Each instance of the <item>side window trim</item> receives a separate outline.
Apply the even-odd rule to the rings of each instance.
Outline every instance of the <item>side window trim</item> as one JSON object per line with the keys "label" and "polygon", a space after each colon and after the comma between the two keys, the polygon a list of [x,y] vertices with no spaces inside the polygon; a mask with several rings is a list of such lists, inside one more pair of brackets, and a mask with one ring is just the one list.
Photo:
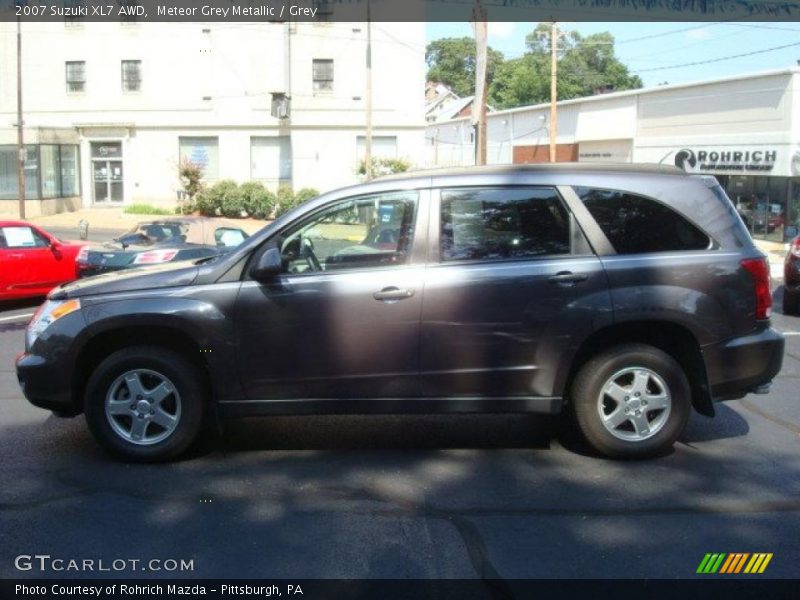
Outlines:
{"label": "side window trim", "polygon": [[[561,186],[543,183],[536,184],[488,185],[457,185],[436,187],[431,190],[430,215],[430,221],[428,231],[428,244],[429,248],[427,261],[429,265],[458,265],[495,263],[504,262],[539,261],[562,257],[575,256],[584,256],[588,253],[576,253],[576,241],[579,235],[585,243],[589,242],[589,255],[592,251],[591,244],[580,230],[580,227],[572,228],[578,224],[574,222],[571,207],[564,197],[561,191]],[[556,254],[510,258],[501,260],[485,259],[447,261],[443,260],[440,235],[441,227],[441,206],[442,190],[464,190],[471,189],[476,190],[499,189],[497,188],[519,189],[549,189],[555,191],[568,215],[570,225],[569,232],[570,252],[566,254]]]}
{"label": "side window trim", "polygon": [[[637,192],[631,192],[624,190],[610,189],[610,191],[627,194],[660,206],[682,219],[690,226],[705,236],[708,240],[708,244],[704,248],[688,249],[670,249],[629,253],[623,253],[623,255],[631,255],[644,256],[648,255],[681,252],[694,252],[720,249],[719,245],[715,238],[688,216],[668,204],[656,198]],[[610,255],[616,255],[620,253],[615,250],[609,238],[605,234],[586,206],[574,187],[569,187],[576,201],[585,212],[588,218],[597,229],[602,236],[608,243],[612,251]],[[603,190],[608,188],[594,188]],[[585,186],[592,188],[594,186]]]}
{"label": "side window trim", "polygon": [[561,196],[574,216],[578,225],[583,231],[591,247],[598,256],[613,256],[617,254],[613,246],[603,231],[593,218],[572,186],[562,186],[556,186],[557,191]]}
{"label": "side window trim", "polygon": [[430,189],[426,187],[415,187],[384,190],[370,193],[363,193],[352,196],[345,196],[334,199],[299,217],[286,224],[262,243],[244,260],[241,275],[241,281],[252,281],[249,275],[250,266],[269,248],[278,247],[283,243],[286,233],[298,224],[302,225],[338,204],[353,201],[361,198],[383,194],[392,194],[413,192],[417,194],[413,233],[408,254],[408,259],[404,264],[326,271],[298,274],[282,273],[281,277],[305,277],[344,275],[360,272],[417,267],[424,264],[427,245],[428,212],[430,204]]}

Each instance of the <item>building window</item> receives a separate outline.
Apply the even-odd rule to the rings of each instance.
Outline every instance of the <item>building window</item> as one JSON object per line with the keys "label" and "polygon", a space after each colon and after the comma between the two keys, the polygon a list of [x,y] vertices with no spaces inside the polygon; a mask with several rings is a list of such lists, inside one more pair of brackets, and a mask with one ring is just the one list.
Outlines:
{"label": "building window", "polygon": [[61,196],[61,172],[59,146],[55,145],[40,145],[40,167],[41,189],[41,197],[46,199],[51,198],[56,198]]}
{"label": "building window", "polygon": [[188,161],[196,165],[201,167],[204,179],[213,180],[218,179],[219,175],[219,143],[217,137],[179,137],[179,157],[181,162]]}
{"label": "building window", "polygon": [[61,184],[61,194],[65,197],[79,196],[79,169],[78,146],[72,145],[61,145],[60,150]]}
{"label": "building window", "polygon": [[333,59],[313,59],[313,91],[333,91],[334,71]]}
{"label": "building window", "polygon": [[478,260],[483,261],[508,260],[570,254],[570,223],[568,213],[554,190],[546,188],[522,189],[499,188],[495,189],[463,189],[441,190],[441,227],[440,240],[442,261]]}
{"label": "building window", "polygon": [[268,183],[291,184],[292,176],[292,164],[290,136],[277,136],[273,137],[251,137],[251,179],[260,180]]}
{"label": "building window", "polygon": [[125,92],[138,92],[141,88],[141,60],[123,60],[121,63],[122,85],[122,90]]}
{"label": "building window", "polygon": [[711,243],[710,238],[684,217],[656,200],[622,191],[575,187],[575,191],[581,199],[618,254],[632,254],[707,249]]}
{"label": "building window", "polygon": [[65,71],[67,92],[84,92],[85,90],[86,79],[85,68],[85,61],[67,61],[65,64]]}
{"label": "building window", "polygon": [[[79,195],[80,186],[79,171],[79,149],[77,145],[34,145],[26,145],[25,176],[25,193],[27,199],[70,197]],[[0,200],[16,200],[18,196],[18,167],[16,146],[0,146]]]}

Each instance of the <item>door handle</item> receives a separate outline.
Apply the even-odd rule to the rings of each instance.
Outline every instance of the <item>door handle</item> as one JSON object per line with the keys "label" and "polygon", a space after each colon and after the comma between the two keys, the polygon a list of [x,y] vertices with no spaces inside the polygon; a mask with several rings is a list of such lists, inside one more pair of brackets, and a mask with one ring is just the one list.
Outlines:
{"label": "door handle", "polygon": [[391,286],[393,287],[387,287],[377,292],[373,293],[373,299],[380,301],[396,301],[406,299],[412,297],[415,293],[413,289],[401,289]]}
{"label": "door handle", "polygon": [[588,275],[583,273],[575,273],[568,271],[562,271],[548,278],[549,282],[561,285],[570,286],[588,279]]}

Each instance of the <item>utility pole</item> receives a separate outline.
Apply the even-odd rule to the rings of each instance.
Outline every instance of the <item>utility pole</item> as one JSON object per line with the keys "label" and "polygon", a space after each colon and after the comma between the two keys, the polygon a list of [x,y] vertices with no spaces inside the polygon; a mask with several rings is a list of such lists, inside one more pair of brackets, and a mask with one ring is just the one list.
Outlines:
{"label": "utility pole", "polygon": [[372,114],[373,110],[372,103],[372,58],[371,35],[371,19],[370,0],[367,0],[367,36],[366,59],[366,126],[365,149],[365,177],[367,181],[371,180],[373,176],[372,167]]}
{"label": "utility pole", "polygon": [[17,20],[17,119],[18,171],[18,181],[19,215],[20,219],[25,219],[25,160],[26,156],[24,144],[23,127],[22,78],[22,48],[21,19],[18,15]]}
{"label": "utility pole", "polygon": [[476,67],[475,96],[473,101],[472,120],[476,135],[475,160],[475,165],[485,165],[487,160],[487,128],[486,124],[487,116],[487,89],[486,82],[488,51],[487,13],[480,0],[476,0],[476,4],[473,10],[473,24],[476,42]]}
{"label": "utility pole", "polygon": [[549,140],[549,159],[551,163],[556,163],[557,137],[557,50],[558,32],[557,23],[553,22],[551,28],[551,92],[550,115]]}

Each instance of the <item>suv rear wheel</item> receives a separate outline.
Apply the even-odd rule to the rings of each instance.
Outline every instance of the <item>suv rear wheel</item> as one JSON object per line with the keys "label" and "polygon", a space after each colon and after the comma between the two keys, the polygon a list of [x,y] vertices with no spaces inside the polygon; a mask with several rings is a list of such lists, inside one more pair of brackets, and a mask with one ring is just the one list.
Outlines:
{"label": "suv rear wheel", "polygon": [[608,349],[590,360],[580,369],[572,385],[572,399],[576,421],[581,434],[593,448],[606,456],[618,458],[645,458],[663,453],[671,447],[686,425],[690,410],[690,386],[682,368],[671,356],[652,346],[641,344],[625,344]]}
{"label": "suv rear wheel", "polygon": [[203,379],[195,366],[173,351],[154,346],[139,346],[116,352],[103,361],[92,374],[88,382],[85,403],[85,416],[92,434],[104,448],[125,459],[136,462],[152,462],[174,458],[187,449],[197,436],[203,421],[206,393],[201,383]]}

